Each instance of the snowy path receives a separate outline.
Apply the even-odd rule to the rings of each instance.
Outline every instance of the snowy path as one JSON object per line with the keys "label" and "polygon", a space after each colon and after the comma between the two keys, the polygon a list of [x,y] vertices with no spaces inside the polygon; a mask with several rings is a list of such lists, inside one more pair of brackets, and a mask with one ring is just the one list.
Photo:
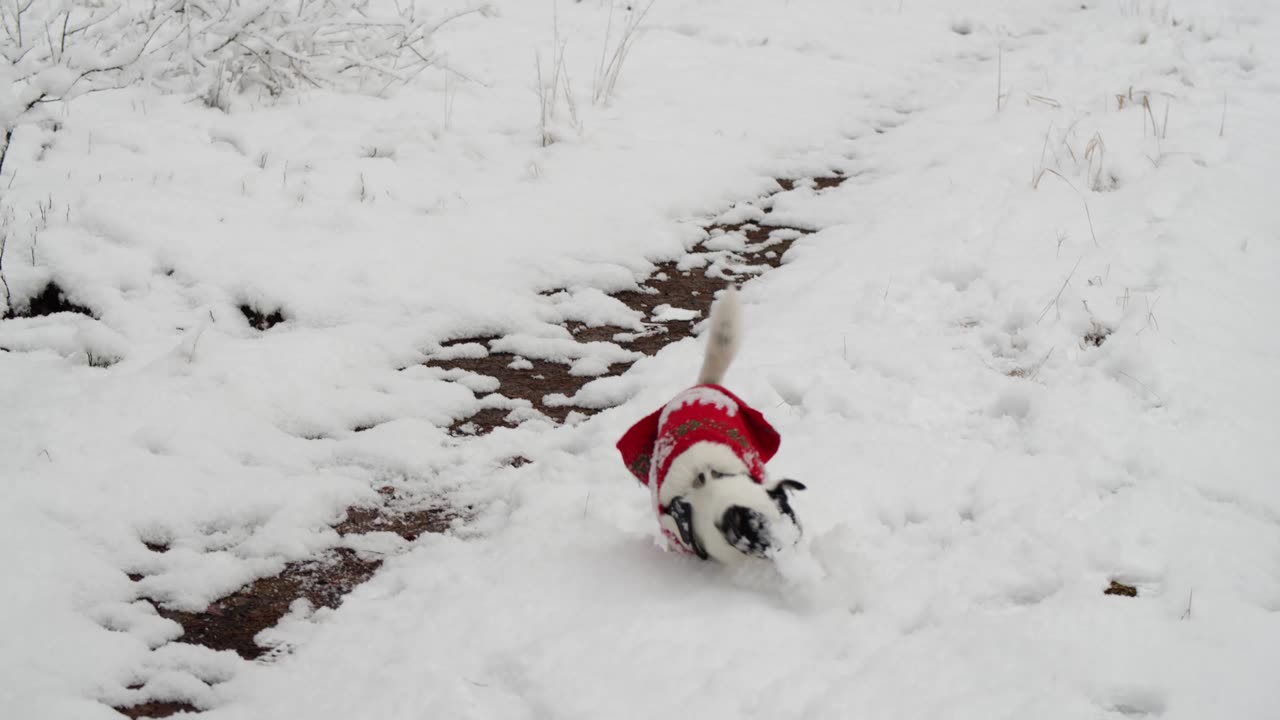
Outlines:
{"label": "snowy path", "polygon": [[[98,314],[0,322],[0,439],[3,544],[16,588],[0,604],[0,707],[5,717],[116,717],[107,704],[185,698],[216,718],[640,718],[663,714],[720,718],[1271,717],[1280,698],[1269,671],[1280,659],[1280,514],[1278,282],[1280,210],[1266,191],[1280,162],[1280,15],[1260,1],[1156,9],[1145,3],[978,3],[963,16],[909,1],[903,12],[832,2],[657,5],[610,107],[582,107],[582,127],[545,150],[531,141],[527,49],[545,42],[546,12],[517,4],[452,36],[454,57],[488,86],[422,90],[382,104],[336,97],[224,116],[160,97],[92,97],[72,111],[46,154],[32,136],[15,156],[28,162],[4,200],[24,209],[52,194],[67,218],[40,232],[34,267],[5,265],[16,288],[34,293],[50,276]],[[417,364],[441,339],[503,333],[548,348],[567,318],[630,319],[599,293],[631,288],[651,257],[673,257],[699,238],[694,221],[769,189],[773,178],[834,170],[851,176],[837,189],[778,194],[771,218],[821,230],[792,246],[783,266],[744,288],[750,335],[729,383],[772,418],[785,439],[772,470],[810,485],[797,502],[815,564],[794,558],[778,577],[746,577],[656,551],[644,492],[628,480],[611,447],[622,429],[692,380],[701,347],[685,340],[588,389],[624,403],[572,427],[533,422],[461,442],[443,429],[476,407],[472,392]],[[340,542],[329,525],[382,482],[477,512],[447,535],[365,537],[358,550],[390,554],[378,574],[335,611],[300,609],[270,636],[283,652],[267,664],[184,645],[140,596],[194,610],[260,576]],[[587,2],[559,12],[589,68],[604,10]],[[263,334],[247,328],[234,307],[282,308],[287,322]],[[449,91],[460,93],[446,122],[420,110]],[[86,351],[122,356],[110,369],[86,367]],[[1136,599],[1102,594],[1113,580],[1138,588]],[[564,304],[536,295],[551,286],[575,291]]]}

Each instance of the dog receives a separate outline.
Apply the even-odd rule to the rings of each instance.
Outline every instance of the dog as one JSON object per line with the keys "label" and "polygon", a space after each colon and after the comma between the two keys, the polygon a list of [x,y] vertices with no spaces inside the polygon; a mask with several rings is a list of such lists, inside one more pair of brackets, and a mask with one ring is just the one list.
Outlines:
{"label": "dog", "polygon": [[633,425],[616,444],[629,471],[650,490],[662,533],[669,548],[732,565],[750,558],[770,558],[799,539],[800,527],[787,493],[805,489],[805,484],[787,478],[770,485],[764,467],[778,449],[780,437],[764,417],[720,384],[739,349],[742,331],[737,290],[731,286],[723,292],[711,310],[705,355],[696,385],[676,395],[667,405]]}

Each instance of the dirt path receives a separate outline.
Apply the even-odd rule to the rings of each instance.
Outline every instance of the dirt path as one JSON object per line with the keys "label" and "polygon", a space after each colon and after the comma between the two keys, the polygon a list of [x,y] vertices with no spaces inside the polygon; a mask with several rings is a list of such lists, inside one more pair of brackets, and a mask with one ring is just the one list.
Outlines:
{"label": "dirt path", "polygon": [[[838,172],[818,178],[778,178],[775,191],[744,203],[761,222],[728,224],[706,221],[707,237],[680,258],[660,262],[638,290],[616,293],[612,296],[643,315],[644,331],[572,322],[564,326],[578,342],[609,342],[651,356],[669,344],[694,335],[694,327],[706,315],[716,291],[731,282],[742,283],[780,266],[787,250],[798,240],[818,229],[768,221],[777,196],[790,192],[820,192],[839,185],[847,178]],[[184,633],[177,642],[236,652],[246,660],[256,660],[270,651],[253,641],[258,633],[274,626],[287,614],[293,601],[304,598],[315,607],[338,608],[346,594],[373,576],[383,561],[364,558],[349,548],[334,548],[313,559],[290,563],[277,575],[261,578],[210,604],[201,613],[169,610],[150,598],[160,615],[181,624]],[[601,409],[548,404],[544,398],[555,393],[572,398],[585,384],[600,377],[622,375],[632,363],[612,364],[604,375],[592,377],[571,375],[568,365],[544,360],[517,359],[514,354],[491,349],[498,337],[460,337],[443,342],[428,358],[426,365],[446,369],[457,369],[497,379],[497,391],[478,398],[489,407],[454,421],[448,430],[458,436],[481,436],[499,427],[515,427],[520,421],[509,407],[492,407],[522,400],[555,423],[562,423],[572,411],[591,416]],[[451,521],[468,513],[468,508],[417,507],[390,486],[378,488],[382,501],[374,507],[351,506],[335,529],[343,537],[375,532],[393,532],[410,542],[425,533],[444,532]],[[161,717],[199,710],[181,699],[114,708],[130,718]],[[277,319],[244,307],[241,312],[262,331]],[[654,312],[664,306],[686,311],[675,316],[692,318],[659,320]],[[529,461],[517,456],[507,462],[518,466]],[[153,552],[168,551],[164,545],[149,545]],[[461,347],[468,346],[467,357],[456,357]],[[562,289],[553,287],[543,293],[551,296]],[[144,576],[130,575],[135,582]]]}

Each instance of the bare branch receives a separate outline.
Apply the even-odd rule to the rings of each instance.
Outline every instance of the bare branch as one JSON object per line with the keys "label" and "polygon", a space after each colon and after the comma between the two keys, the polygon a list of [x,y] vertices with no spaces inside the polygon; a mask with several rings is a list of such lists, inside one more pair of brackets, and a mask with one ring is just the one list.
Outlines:
{"label": "bare branch", "polygon": [[1037,324],[1042,321],[1049,311],[1051,309],[1056,306],[1083,258],[1082,256],[1075,264],[1070,272],[1066,277],[1062,285],[1055,296],[1046,306],[1037,320]]}
{"label": "bare branch", "polygon": [[60,56],[65,56],[66,45],[66,41],[68,34],[68,26],[70,18],[70,11],[65,11],[61,33],[60,48]]}
{"label": "bare branch", "polygon": [[[213,80],[226,89],[244,90],[258,85],[275,96],[296,86],[343,86],[353,90],[378,92],[392,85],[408,83],[430,67],[440,67],[442,56],[432,50],[433,34],[465,17],[490,14],[487,3],[420,19],[413,3],[397,4],[394,14],[376,14],[367,0],[299,0],[290,4],[273,0],[155,0],[133,4],[125,2],[97,3],[0,0],[0,69],[9,80],[16,110],[0,127],[6,144],[0,149],[0,168],[14,130],[41,106],[143,80],[188,93],[194,84]],[[455,68],[443,67],[445,71],[474,83],[479,82]],[[221,90],[205,97],[224,98]]]}
{"label": "bare branch", "polygon": [[1096,246],[1100,246],[1093,225],[1090,209],[1086,198],[1068,179],[1059,172],[1051,168],[1043,168],[1033,181],[1033,189],[1038,189],[1039,182],[1045,173],[1050,173],[1057,177],[1065,183],[1073,190],[1082,201],[1092,238]]}
{"label": "bare branch", "polygon": [[[5,311],[0,317],[6,317],[12,313],[12,306],[11,291],[4,273],[3,265],[8,236],[8,226],[6,212],[0,208],[0,285],[3,285],[5,300]],[[0,164],[2,164],[4,152],[7,148],[12,132],[10,131],[5,133],[4,147],[0,148]]]}

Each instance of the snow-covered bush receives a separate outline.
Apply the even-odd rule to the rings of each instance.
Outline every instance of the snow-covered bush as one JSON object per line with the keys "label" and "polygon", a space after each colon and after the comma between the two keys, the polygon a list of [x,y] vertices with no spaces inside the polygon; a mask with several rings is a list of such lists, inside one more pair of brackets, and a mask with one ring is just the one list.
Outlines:
{"label": "snow-covered bush", "polygon": [[613,6],[610,7],[600,62],[596,70],[593,86],[593,102],[597,104],[605,104],[611,99],[626,59],[638,36],[638,31],[642,23],[654,4],[653,0],[642,6],[627,5],[628,14],[624,21],[618,37],[613,36],[614,20]]}
{"label": "snow-covered bush", "polygon": [[123,11],[122,4],[88,0],[73,2],[69,0],[13,0],[0,4],[0,26],[4,35],[0,40],[0,172],[16,127],[37,118],[44,106],[82,94],[120,85],[137,67],[154,35]]}
{"label": "snow-covered bush", "polygon": [[379,92],[394,84],[407,82],[440,59],[431,42],[434,33],[450,22],[469,15],[490,13],[488,5],[477,5],[443,14],[420,12],[414,0],[402,4],[387,0],[36,0],[6,0],[0,3],[0,136],[0,171],[15,129],[39,118],[43,107],[78,95],[144,80],[174,91],[200,93],[208,105],[227,110],[232,93],[257,91],[272,98],[297,87],[335,87],[346,90]]}
{"label": "snow-covered bush", "polygon": [[288,3],[269,0],[180,0],[170,13],[179,21],[165,32],[173,36],[153,70],[153,78],[164,83],[194,82],[209,105],[225,109],[229,94],[257,90],[274,97],[297,87],[337,87],[344,90],[377,91],[410,80],[440,60],[431,40],[435,32],[452,21],[473,14],[488,14],[489,6],[481,5],[441,15],[419,12],[416,5],[369,0],[296,0]]}

